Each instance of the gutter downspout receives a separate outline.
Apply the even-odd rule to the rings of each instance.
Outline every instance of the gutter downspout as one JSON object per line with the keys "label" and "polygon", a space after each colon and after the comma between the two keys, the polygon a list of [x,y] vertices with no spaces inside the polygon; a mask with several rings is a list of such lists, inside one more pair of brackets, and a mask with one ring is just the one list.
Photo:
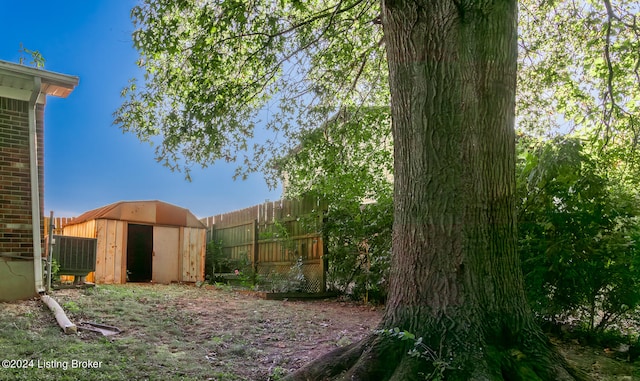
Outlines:
{"label": "gutter downspout", "polygon": [[35,288],[36,292],[41,293],[45,291],[43,279],[42,257],[42,253],[40,231],[40,221],[41,217],[40,208],[39,180],[38,175],[38,152],[36,127],[37,129],[36,113],[37,101],[41,93],[41,77],[34,77],[34,88],[29,101],[29,137],[30,159],[31,200],[32,202],[32,229]]}

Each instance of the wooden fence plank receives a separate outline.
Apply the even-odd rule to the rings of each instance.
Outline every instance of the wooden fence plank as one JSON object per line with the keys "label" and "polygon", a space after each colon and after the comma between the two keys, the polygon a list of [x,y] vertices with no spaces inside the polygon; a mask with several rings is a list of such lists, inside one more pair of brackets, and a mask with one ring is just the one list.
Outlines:
{"label": "wooden fence plank", "polygon": [[[66,217],[55,217],[54,215],[53,221],[54,227],[53,234],[62,235],[63,229],[64,226],[74,218]],[[51,222],[51,217],[45,216],[43,221],[44,225],[44,234],[46,237],[49,233]]]}
{"label": "wooden fence plank", "polygon": [[[324,202],[311,197],[307,197],[297,200],[281,200],[260,204],[236,211],[205,218],[201,220],[208,228],[206,236],[208,242],[213,240],[221,243],[223,254],[230,259],[248,262],[256,273],[264,272],[269,273],[273,271],[286,274],[299,259],[303,261],[303,272],[313,286],[315,292],[324,292],[325,269],[323,257],[322,222],[326,206]],[[316,274],[319,270],[323,274]]]}

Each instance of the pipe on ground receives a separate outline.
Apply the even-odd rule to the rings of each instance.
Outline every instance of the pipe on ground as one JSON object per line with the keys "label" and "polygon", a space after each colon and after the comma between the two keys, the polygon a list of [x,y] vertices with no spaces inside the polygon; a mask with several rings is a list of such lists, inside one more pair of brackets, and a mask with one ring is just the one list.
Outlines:
{"label": "pipe on ground", "polygon": [[58,324],[66,334],[77,333],[77,326],[70,321],[62,308],[54,299],[47,295],[41,295],[41,300],[47,305],[49,309],[53,312]]}

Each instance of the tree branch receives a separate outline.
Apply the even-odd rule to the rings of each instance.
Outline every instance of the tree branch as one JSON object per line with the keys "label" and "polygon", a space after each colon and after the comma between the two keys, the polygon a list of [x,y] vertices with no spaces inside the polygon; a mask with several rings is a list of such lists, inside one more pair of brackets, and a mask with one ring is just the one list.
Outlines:
{"label": "tree branch", "polygon": [[336,15],[349,11],[357,6],[366,0],[358,0],[352,4],[344,8],[341,8],[343,0],[340,0],[336,5],[325,8],[317,14],[305,20],[303,20],[287,28],[272,34],[261,32],[255,32],[239,34],[225,38],[216,42],[216,44],[220,44],[230,40],[239,39],[256,36],[263,36],[271,39],[291,33],[300,28],[323,18],[330,17],[333,19]]}
{"label": "tree branch", "polygon": [[604,53],[608,71],[607,82],[607,90],[604,101],[606,102],[609,97],[610,107],[605,107],[603,119],[606,128],[605,135],[605,146],[608,142],[610,137],[611,128],[610,121],[612,117],[614,109],[616,108],[616,103],[613,90],[613,86],[614,72],[610,52],[611,40],[612,20],[616,17],[613,11],[610,0],[604,0],[605,5],[607,12],[606,35],[605,39]]}
{"label": "tree branch", "polygon": [[[308,49],[312,46],[316,44],[325,36],[329,29],[333,24],[336,16],[349,10],[354,8],[365,0],[359,0],[345,8],[341,8],[342,0],[336,6],[323,9],[324,14],[316,16],[297,24],[295,26],[275,34],[269,36],[270,39],[289,33],[303,26],[328,16],[330,17],[325,27],[317,37],[306,44],[297,48],[280,59],[271,72],[267,73],[259,79],[245,87],[250,87],[267,78],[269,82],[274,76],[284,62],[289,60],[299,53]],[[259,49],[247,58],[244,63],[245,63],[252,57],[258,54],[261,49]],[[253,94],[250,99],[254,98],[258,94]],[[327,11],[333,8],[333,12],[329,13]],[[261,92],[267,84],[261,87]]]}

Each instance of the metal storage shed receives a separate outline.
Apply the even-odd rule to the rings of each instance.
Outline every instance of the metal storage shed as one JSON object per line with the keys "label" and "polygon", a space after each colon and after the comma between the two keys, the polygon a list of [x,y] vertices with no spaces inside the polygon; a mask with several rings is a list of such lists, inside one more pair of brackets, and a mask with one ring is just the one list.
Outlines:
{"label": "metal storage shed", "polygon": [[63,228],[63,235],[80,237],[97,238],[96,270],[94,276],[94,282],[105,284],[132,282],[154,282],[159,283],[204,281],[204,275],[206,240],[206,227],[189,210],[163,202],[156,201],[122,201],[89,211],[68,222]]}

